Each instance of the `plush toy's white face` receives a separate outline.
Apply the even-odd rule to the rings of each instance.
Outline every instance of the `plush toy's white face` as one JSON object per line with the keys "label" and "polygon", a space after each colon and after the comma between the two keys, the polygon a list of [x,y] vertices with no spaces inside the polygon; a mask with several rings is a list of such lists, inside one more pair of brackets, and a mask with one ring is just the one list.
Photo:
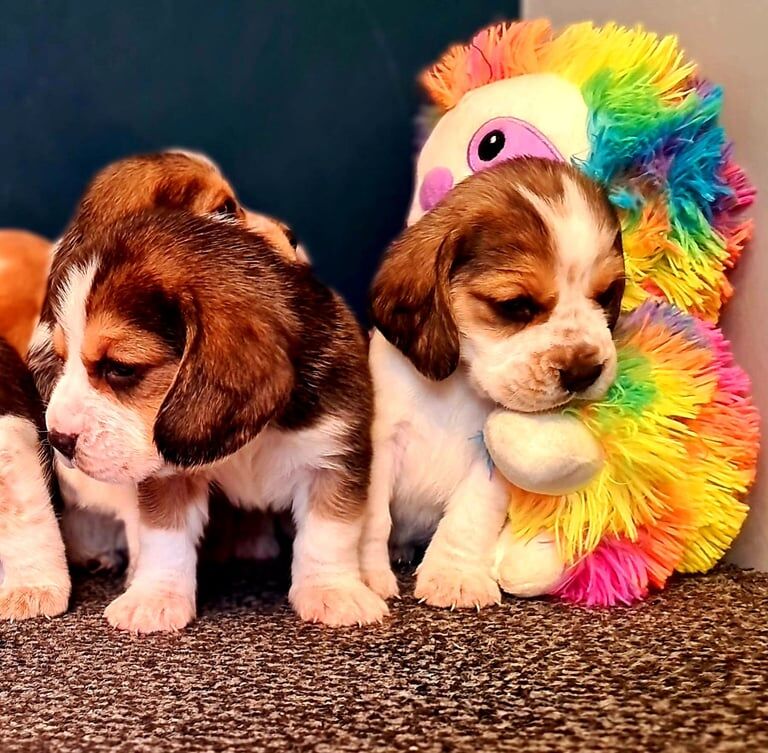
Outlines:
{"label": "plush toy's white face", "polygon": [[505,160],[525,155],[546,158],[570,163],[573,158],[586,158],[590,151],[587,131],[588,109],[578,88],[555,74],[529,74],[491,83],[467,93],[457,105],[440,119],[420,153],[417,165],[415,190],[408,218],[409,225],[416,221],[442,199],[452,187],[470,175]]}

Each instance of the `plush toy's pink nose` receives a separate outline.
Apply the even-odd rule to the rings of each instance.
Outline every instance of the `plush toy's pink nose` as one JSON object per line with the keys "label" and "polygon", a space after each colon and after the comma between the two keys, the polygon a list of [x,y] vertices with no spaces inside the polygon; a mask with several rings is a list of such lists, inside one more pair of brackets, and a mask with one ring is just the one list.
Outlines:
{"label": "plush toy's pink nose", "polygon": [[426,212],[432,209],[450,190],[453,186],[453,176],[450,170],[445,167],[435,167],[428,171],[423,180],[419,192],[419,200],[422,210]]}

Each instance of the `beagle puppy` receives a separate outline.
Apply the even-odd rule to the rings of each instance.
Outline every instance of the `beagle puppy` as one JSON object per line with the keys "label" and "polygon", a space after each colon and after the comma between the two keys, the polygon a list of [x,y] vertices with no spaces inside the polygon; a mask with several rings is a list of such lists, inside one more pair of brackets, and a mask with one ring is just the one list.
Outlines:
{"label": "beagle puppy", "polygon": [[404,232],[387,251],[372,287],[371,304],[375,328],[369,353],[375,388],[374,463],[367,530],[360,563],[369,582],[391,582],[387,545],[392,521],[391,543],[397,550],[430,542],[417,574],[415,596],[439,607],[480,607],[500,601],[500,592],[492,573],[495,546],[509,507],[510,486],[491,465],[481,439],[486,416],[497,406],[524,412],[548,411],[576,400],[596,400],[606,393],[616,374],[616,353],[612,337],[624,289],[624,270],[619,221],[603,190],[573,166],[537,158],[522,158],[501,163],[462,181],[431,211]]}
{"label": "beagle puppy", "polygon": [[70,582],[63,545],[53,504],[55,497],[52,481],[50,450],[44,440],[43,407],[31,375],[20,355],[10,343],[0,337],[0,619],[18,620],[42,615],[55,616],[66,610],[70,593]]}
{"label": "beagle puppy", "polygon": [[54,616],[66,610],[70,592],[70,583],[62,541],[53,505],[54,493],[50,463],[50,450],[45,442],[42,404],[31,376],[23,360],[42,305],[51,258],[51,242],[28,231],[0,229],[0,619],[23,619],[41,615]]}
{"label": "beagle puppy", "polygon": [[[200,216],[216,217],[245,227],[267,238],[271,245],[288,260],[302,263],[309,259],[288,226],[280,221],[244,208],[231,185],[214,162],[204,154],[173,148],[164,152],[127,157],[104,167],[91,181],[67,233],[69,237],[86,238],[119,218],[152,208],[184,209]],[[93,571],[118,569],[134,560],[138,545],[138,515],[136,484],[105,484],[87,476],[76,468],[69,468],[58,459],[55,466],[64,504],[61,525],[68,557],[73,564]],[[240,551],[268,552],[276,549],[277,543],[267,523],[253,529],[258,535],[241,532],[236,548]],[[50,301],[31,348],[37,368],[45,370],[46,355],[51,353]]]}
{"label": "beagle puppy", "polygon": [[[388,613],[385,601],[360,578],[359,547],[370,474],[372,394],[365,337],[341,299],[317,281],[310,265],[289,260],[264,237],[241,225],[231,210],[201,214],[195,186],[147,211],[130,211],[117,218],[104,203],[103,183],[97,179],[89,188],[56,252],[41,324],[48,337],[40,337],[29,361],[48,404],[45,423],[58,458],[101,484],[138,485],[137,552],[127,590],[105,609],[111,625],[136,633],[179,630],[195,617],[197,547],[207,518],[209,487],[213,483],[233,503],[246,509],[292,510],[296,528],[289,599],[301,618],[336,626],[380,621]],[[225,206],[217,196],[206,205]]]}

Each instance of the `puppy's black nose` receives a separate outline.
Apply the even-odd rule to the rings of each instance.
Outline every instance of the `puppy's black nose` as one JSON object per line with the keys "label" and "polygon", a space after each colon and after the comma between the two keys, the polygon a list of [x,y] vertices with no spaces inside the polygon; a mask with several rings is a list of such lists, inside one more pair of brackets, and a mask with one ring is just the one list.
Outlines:
{"label": "puppy's black nose", "polygon": [[565,369],[561,369],[559,373],[559,377],[562,387],[567,391],[571,393],[578,393],[584,391],[595,383],[600,376],[603,370],[603,364],[587,363],[579,363],[577,362]]}
{"label": "puppy's black nose", "polygon": [[54,431],[48,432],[48,438],[51,445],[67,459],[71,461],[74,455],[78,437],[78,435],[70,434],[65,434]]}

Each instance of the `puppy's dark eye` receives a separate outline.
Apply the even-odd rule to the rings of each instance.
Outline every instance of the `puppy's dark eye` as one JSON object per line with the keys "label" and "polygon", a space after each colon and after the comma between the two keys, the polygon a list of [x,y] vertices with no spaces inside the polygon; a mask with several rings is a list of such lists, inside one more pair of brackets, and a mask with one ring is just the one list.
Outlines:
{"label": "puppy's dark eye", "polygon": [[299,242],[296,236],[293,231],[286,227],[285,234],[289,244],[293,250],[297,249]]}
{"label": "puppy's dark eye", "polygon": [[621,297],[623,290],[623,285],[622,281],[616,280],[609,285],[603,292],[595,296],[595,300],[600,307],[607,310],[614,306],[616,303],[616,299]]}
{"label": "puppy's dark eye", "polygon": [[137,367],[109,359],[106,359],[100,363],[99,370],[103,379],[115,390],[126,389],[137,383],[141,376]]}
{"label": "puppy's dark eye", "polygon": [[238,214],[238,205],[234,198],[228,198],[219,206],[213,210],[213,213],[220,216],[233,217]]}
{"label": "puppy's dark eye", "polygon": [[541,307],[534,299],[529,296],[519,296],[515,298],[503,301],[494,301],[493,306],[496,311],[501,317],[510,322],[518,324],[528,324],[542,311]]}

